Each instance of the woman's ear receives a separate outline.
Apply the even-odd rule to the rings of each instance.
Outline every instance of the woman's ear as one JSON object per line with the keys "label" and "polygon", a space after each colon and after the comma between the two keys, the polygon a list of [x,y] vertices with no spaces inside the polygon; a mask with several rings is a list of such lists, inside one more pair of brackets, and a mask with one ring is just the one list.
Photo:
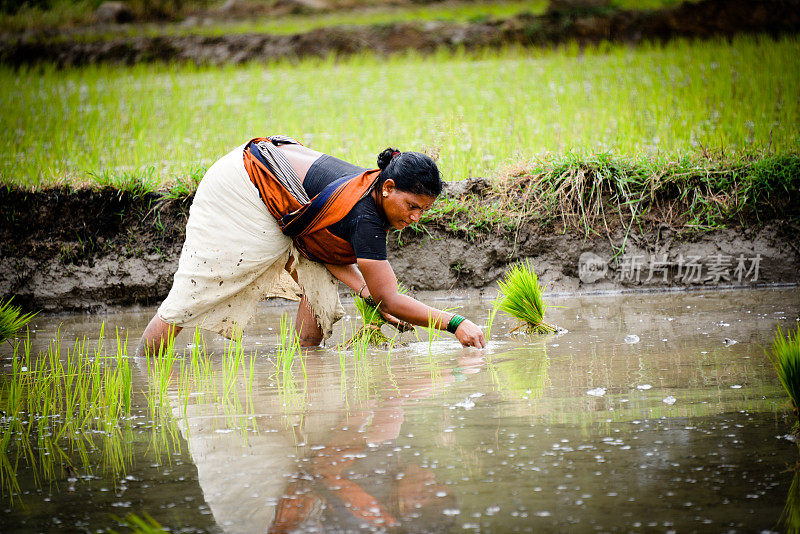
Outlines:
{"label": "woman's ear", "polygon": [[391,179],[387,179],[383,184],[382,186],[382,190],[383,196],[386,196],[394,192],[396,188],[395,186],[395,182]]}

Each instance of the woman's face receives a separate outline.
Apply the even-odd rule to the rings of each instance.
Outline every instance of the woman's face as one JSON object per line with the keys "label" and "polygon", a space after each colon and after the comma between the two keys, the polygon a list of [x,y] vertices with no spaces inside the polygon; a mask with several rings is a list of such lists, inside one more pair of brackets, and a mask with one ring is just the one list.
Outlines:
{"label": "woman's face", "polygon": [[387,179],[383,185],[378,202],[382,209],[387,220],[392,227],[396,229],[402,229],[415,222],[419,221],[423,213],[429,209],[436,199],[436,197],[420,194],[415,194],[401,191],[396,188],[393,180]]}

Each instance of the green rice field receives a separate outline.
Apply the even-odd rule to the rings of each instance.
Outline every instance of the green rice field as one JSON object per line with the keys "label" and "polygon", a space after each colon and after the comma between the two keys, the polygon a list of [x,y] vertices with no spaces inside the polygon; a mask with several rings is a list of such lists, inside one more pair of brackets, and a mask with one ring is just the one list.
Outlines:
{"label": "green rice field", "polygon": [[247,19],[221,20],[206,24],[162,24],[154,23],[135,25],[124,25],[117,28],[102,27],[98,28],[87,27],[75,32],[75,36],[87,39],[110,38],[122,36],[197,35],[215,36],[248,33],[266,33],[278,35],[287,35],[311,31],[316,29],[343,26],[381,25],[430,21],[453,22],[471,22],[512,17],[522,13],[543,14],[547,7],[547,0],[516,0],[496,2],[467,2],[401,6],[379,6],[367,7],[357,10],[338,10],[316,14],[252,17]]}
{"label": "green rice field", "polygon": [[[278,34],[289,34],[342,25],[372,25],[422,21],[474,22],[492,18],[499,19],[525,13],[537,15],[544,13],[548,6],[548,0],[445,1],[422,4],[395,5],[378,1],[348,1],[337,8],[338,2],[327,2],[334,10],[294,15],[249,17],[245,20],[226,21],[223,17],[214,21],[215,13],[225,2],[150,0],[128,0],[128,4],[135,13],[146,18],[154,12],[167,13],[179,23],[149,23],[91,27],[94,12],[102,0],[52,0],[44,10],[37,2],[24,3],[15,10],[8,10],[0,20],[0,30],[15,32],[47,28],[74,29],[71,35],[92,38],[101,38],[125,35],[164,35],[189,34],[218,35],[235,33],[262,32]],[[682,0],[611,0],[607,9],[627,9],[650,10],[670,7],[680,4]],[[212,17],[199,24],[183,24],[187,17],[202,17],[204,12]],[[268,0],[257,4],[271,5],[277,3]]]}
{"label": "green rice field", "polygon": [[150,189],[190,176],[196,176],[227,151],[253,137],[277,133],[292,135],[311,147],[366,166],[374,166],[375,155],[387,145],[437,154],[446,180],[493,173],[504,166],[547,154],[570,155],[608,153],[618,156],[670,157],[711,148],[737,154],[756,151],[796,154],[800,145],[800,42],[796,35],[778,39],[748,36],[730,42],[677,40],[665,45],[601,45],[580,51],[574,44],[553,50],[513,48],[472,53],[443,51],[427,56],[412,53],[388,58],[373,55],[215,67],[176,65],[101,66],[64,70],[54,68],[0,69],[0,181],[32,187],[61,183],[77,185],[98,179],[112,182],[121,176],[142,179]]}

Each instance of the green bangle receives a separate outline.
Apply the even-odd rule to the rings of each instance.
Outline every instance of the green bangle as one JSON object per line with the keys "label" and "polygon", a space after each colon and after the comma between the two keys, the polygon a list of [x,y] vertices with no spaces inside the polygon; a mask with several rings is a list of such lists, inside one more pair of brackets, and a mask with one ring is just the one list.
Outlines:
{"label": "green bangle", "polygon": [[457,314],[452,317],[447,326],[446,330],[454,335],[458,327],[466,318]]}

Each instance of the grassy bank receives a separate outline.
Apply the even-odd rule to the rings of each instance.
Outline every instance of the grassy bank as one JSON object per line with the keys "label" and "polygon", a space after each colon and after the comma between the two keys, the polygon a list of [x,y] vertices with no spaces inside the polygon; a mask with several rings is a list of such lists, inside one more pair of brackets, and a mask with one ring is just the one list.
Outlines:
{"label": "grassy bank", "polygon": [[[202,20],[195,23],[164,23],[150,22],[110,26],[86,26],[65,32],[70,37],[85,40],[97,40],[130,37],[180,36],[191,35],[216,36],[255,33],[267,33],[277,35],[291,35],[319,29],[347,26],[365,26],[404,23],[419,23],[435,21],[458,22],[462,23],[492,19],[503,19],[523,13],[542,14],[547,8],[547,0],[525,1],[515,0],[492,2],[452,2],[428,5],[400,5],[366,6],[358,10],[348,9],[327,11],[315,14],[303,14],[278,16],[255,13],[250,17],[229,18],[213,11],[187,15]],[[30,24],[29,18],[14,22],[17,29]],[[51,38],[57,40],[57,35]]]}
{"label": "grassy bank", "polygon": [[374,166],[375,155],[387,145],[437,154],[446,180],[492,174],[505,165],[549,153],[583,156],[599,153],[674,158],[709,147],[724,147],[727,154],[766,149],[772,153],[796,153],[800,144],[800,70],[796,68],[800,42],[796,36],[779,39],[740,37],[731,41],[682,41],[637,47],[603,45],[580,52],[570,45],[553,51],[509,49],[470,54],[444,52],[424,57],[412,53],[387,59],[366,54],[338,61],[334,58],[214,68],[142,65],[130,68],[98,67],[60,71],[48,68],[16,71],[0,68],[0,97],[6,110],[0,117],[0,182],[32,187],[62,184],[141,181],[146,189],[155,189],[188,177],[199,177],[216,158],[252,137],[273,133],[292,134],[311,147],[366,166]]}
{"label": "grassy bank", "polygon": [[412,231],[423,232],[425,226],[435,226],[471,240],[489,234],[513,234],[525,224],[590,235],[608,235],[621,228],[626,236],[632,229],[639,232],[655,229],[661,226],[706,231],[732,225],[749,226],[777,218],[797,222],[800,217],[800,154],[770,155],[756,154],[727,157],[721,153],[707,153],[668,159],[659,157],[641,158],[616,158],[603,154],[587,157],[549,157],[503,168],[480,193],[440,199]]}
{"label": "grassy bank", "polygon": [[[368,25],[426,21],[444,21],[465,22],[513,16],[524,12],[538,15],[544,13],[549,4],[548,0],[505,0],[485,2],[463,1],[436,2],[424,5],[411,4],[401,5],[378,1],[359,1],[327,2],[331,9],[315,13],[289,14],[274,9],[275,2],[254,2],[254,9],[249,16],[231,20],[229,14],[219,11],[224,2],[159,0],[144,1],[136,0],[128,2],[138,24],[92,27],[95,11],[101,0],[54,0],[50,2],[28,2],[20,6],[10,2],[0,22],[0,31],[19,32],[29,30],[77,29],[77,34],[92,38],[149,35],[182,35],[191,34],[214,35],[255,32],[287,34],[343,25]],[[656,9],[678,5],[682,0],[610,0],[608,9]],[[203,18],[203,24],[191,25],[171,23],[166,21],[183,21],[191,17]],[[161,20],[160,24],[146,21]]]}

